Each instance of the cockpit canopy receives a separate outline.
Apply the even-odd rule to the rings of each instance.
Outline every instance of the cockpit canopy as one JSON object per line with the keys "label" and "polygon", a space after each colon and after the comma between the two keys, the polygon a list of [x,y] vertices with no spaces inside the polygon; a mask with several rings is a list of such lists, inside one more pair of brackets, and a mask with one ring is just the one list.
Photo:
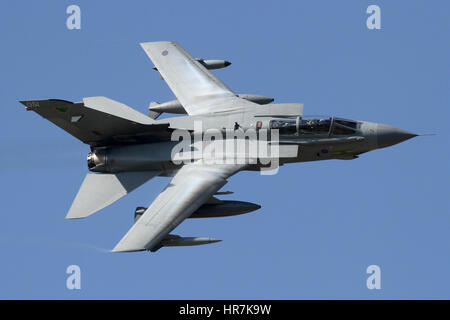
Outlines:
{"label": "cockpit canopy", "polygon": [[328,118],[314,118],[308,119],[297,117],[298,118],[279,119],[270,121],[270,129],[278,129],[280,135],[345,135],[354,134],[358,126],[358,122],[350,120],[336,118],[332,117]]}

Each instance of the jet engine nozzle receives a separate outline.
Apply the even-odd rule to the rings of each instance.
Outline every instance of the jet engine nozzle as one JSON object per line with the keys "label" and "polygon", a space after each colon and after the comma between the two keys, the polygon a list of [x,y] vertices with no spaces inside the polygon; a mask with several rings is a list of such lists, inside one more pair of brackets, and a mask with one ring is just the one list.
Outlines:
{"label": "jet engine nozzle", "polygon": [[100,172],[105,171],[107,163],[107,159],[106,152],[105,150],[95,150],[91,152],[90,152],[87,157],[87,162],[89,170],[92,171]]}

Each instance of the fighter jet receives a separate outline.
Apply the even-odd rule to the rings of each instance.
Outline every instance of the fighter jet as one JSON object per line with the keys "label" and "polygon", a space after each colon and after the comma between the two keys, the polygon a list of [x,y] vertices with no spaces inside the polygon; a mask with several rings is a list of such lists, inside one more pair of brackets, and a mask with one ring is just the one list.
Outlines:
{"label": "fighter jet", "polygon": [[[208,70],[230,66],[230,61],[195,59],[176,42],[141,42],[143,49],[154,64],[154,68],[176,96],[177,100],[164,103],[150,103],[149,114],[145,115],[123,104],[104,97],[87,97],[78,102],[54,99],[44,100],[20,101],[25,106],[61,128],[90,147],[86,162],[90,171],[86,176],[67,214],[66,219],[85,218],[113,203],[156,176],[171,177],[169,184],[148,207],[137,207],[132,227],[113,249],[112,252],[156,251],[162,247],[173,246],[190,246],[216,242],[221,240],[205,237],[184,237],[170,233],[187,218],[201,218],[229,216],[251,212],[261,208],[256,204],[240,201],[221,200],[217,196],[232,193],[220,190],[231,176],[243,170],[270,172],[287,163],[336,159],[351,160],[369,151],[394,145],[418,135],[389,125],[331,117],[303,117],[303,103],[274,104],[271,97],[235,93]],[[161,113],[187,114],[158,119]],[[243,144],[244,148],[237,148],[235,142]]]}

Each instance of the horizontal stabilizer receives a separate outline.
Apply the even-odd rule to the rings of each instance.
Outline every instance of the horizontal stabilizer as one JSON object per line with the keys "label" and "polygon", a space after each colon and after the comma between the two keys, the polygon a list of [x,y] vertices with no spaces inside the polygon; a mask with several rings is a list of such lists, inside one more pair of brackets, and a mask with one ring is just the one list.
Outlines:
{"label": "horizontal stabilizer", "polygon": [[66,217],[68,219],[85,218],[113,203],[143,184],[160,173],[160,171],[146,171],[142,172],[126,172],[115,174],[87,174],[78,192]]}

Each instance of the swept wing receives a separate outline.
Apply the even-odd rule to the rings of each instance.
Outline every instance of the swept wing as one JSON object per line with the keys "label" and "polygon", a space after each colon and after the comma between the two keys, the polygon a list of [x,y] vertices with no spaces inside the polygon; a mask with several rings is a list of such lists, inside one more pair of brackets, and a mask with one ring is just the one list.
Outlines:
{"label": "swept wing", "polygon": [[162,41],[164,42],[151,42],[141,43],[142,47],[150,58],[161,75],[189,115],[195,115],[218,112],[238,110],[248,105],[257,106],[256,104],[240,98],[229,88],[209,71],[178,44],[174,42]]}
{"label": "swept wing", "polygon": [[195,211],[221,188],[227,181],[226,179],[235,173],[243,169],[246,165],[228,164],[222,164],[208,165],[201,163],[185,164],[181,169],[179,169],[165,189],[161,192],[151,205],[140,218],[120,241],[113,250],[113,252],[125,252],[149,250],[153,251],[157,249],[161,246],[161,242],[166,239],[170,232]]}

